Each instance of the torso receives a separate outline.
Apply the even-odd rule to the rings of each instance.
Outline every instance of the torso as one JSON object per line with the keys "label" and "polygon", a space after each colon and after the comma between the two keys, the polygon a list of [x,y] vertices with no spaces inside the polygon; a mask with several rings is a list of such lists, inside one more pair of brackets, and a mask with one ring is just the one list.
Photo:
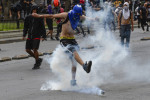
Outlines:
{"label": "torso", "polygon": [[125,25],[130,24],[130,15],[128,19],[124,19],[123,15],[122,17],[121,21],[121,25]]}
{"label": "torso", "polygon": [[131,20],[132,13],[130,13],[130,15],[128,19],[124,19],[123,13],[121,12],[122,13],[121,24],[121,25],[125,25],[130,24],[130,20]]}
{"label": "torso", "polygon": [[68,22],[62,25],[62,31],[60,35],[62,37],[74,37],[74,30],[72,29],[70,21],[68,21]]}

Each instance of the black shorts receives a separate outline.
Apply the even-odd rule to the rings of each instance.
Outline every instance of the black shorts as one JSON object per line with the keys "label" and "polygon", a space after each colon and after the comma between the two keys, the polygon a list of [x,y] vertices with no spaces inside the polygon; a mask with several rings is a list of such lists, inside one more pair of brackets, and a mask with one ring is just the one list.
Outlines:
{"label": "black shorts", "polygon": [[37,39],[33,40],[35,39],[31,40],[27,39],[26,42],[26,49],[33,49],[31,50],[36,49],[38,50],[39,48],[40,43],[40,39]]}
{"label": "black shorts", "polygon": [[49,31],[50,30],[53,30],[53,20],[48,18],[47,20],[46,18],[46,22],[48,26]]}
{"label": "black shorts", "polygon": [[78,44],[75,39],[61,39],[60,42],[61,46],[66,48],[66,50],[70,53],[72,53],[76,51],[79,51],[79,47]]}

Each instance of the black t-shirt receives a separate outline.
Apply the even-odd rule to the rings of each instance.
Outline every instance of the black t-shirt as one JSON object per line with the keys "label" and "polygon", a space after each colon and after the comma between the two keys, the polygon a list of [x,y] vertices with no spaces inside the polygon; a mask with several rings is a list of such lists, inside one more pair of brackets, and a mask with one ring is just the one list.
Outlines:
{"label": "black t-shirt", "polygon": [[145,7],[141,7],[140,9],[142,12],[142,17],[145,18],[146,18],[146,8]]}
{"label": "black t-shirt", "polygon": [[31,2],[33,0],[26,0],[27,2]]}
{"label": "black t-shirt", "polygon": [[10,9],[12,9],[10,10],[14,12],[21,11],[22,10],[22,6],[21,6],[20,2],[16,2],[15,4],[12,4]]}

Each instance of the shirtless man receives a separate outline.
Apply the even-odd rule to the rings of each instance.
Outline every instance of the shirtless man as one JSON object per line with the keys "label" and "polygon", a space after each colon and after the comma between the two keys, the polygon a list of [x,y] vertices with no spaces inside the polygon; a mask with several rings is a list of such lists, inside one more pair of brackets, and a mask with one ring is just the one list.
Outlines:
{"label": "shirtless man", "polygon": [[89,61],[85,63],[83,61],[80,57],[78,53],[77,52],[79,49],[78,43],[76,41],[74,35],[74,31],[77,27],[78,23],[80,19],[81,17],[81,19],[85,19],[86,18],[83,14],[82,16],[82,7],[79,5],[75,5],[73,9],[74,10],[72,10],[68,13],[66,12],[57,14],[49,15],[45,14],[45,15],[32,14],[32,16],[40,18],[42,17],[43,18],[60,18],[64,19],[64,21],[62,25],[62,31],[60,37],[60,43],[62,47],[67,48],[67,52],[68,52],[70,56],[71,54],[70,58],[72,62],[72,76],[71,85],[73,86],[77,85],[76,82],[75,78],[76,74],[76,69],[77,63],[75,62],[77,62],[82,66],[84,70],[88,73],[91,71],[92,61]]}
{"label": "shirtless man", "polygon": [[[123,6],[123,10],[119,12],[118,21],[118,28],[120,29],[121,43],[123,47],[124,45],[124,43],[127,48],[129,47],[130,38],[131,30],[133,31],[134,30],[133,23],[133,14],[129,9],[129,3],[127,2],[125,2]],[[126,39],[126,45],[124,42],[124,39]],[[131,22],[131,26],[130,24]]]}

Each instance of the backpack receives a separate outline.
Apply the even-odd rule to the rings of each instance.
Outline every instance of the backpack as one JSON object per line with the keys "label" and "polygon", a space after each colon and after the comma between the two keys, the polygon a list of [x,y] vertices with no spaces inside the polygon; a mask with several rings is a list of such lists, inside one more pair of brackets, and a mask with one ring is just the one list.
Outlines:
{"label": "backpack", "polygon": [[59,5],[59,0],[54,0],[53,4],[54,4],[55,7],[58,7]]}

